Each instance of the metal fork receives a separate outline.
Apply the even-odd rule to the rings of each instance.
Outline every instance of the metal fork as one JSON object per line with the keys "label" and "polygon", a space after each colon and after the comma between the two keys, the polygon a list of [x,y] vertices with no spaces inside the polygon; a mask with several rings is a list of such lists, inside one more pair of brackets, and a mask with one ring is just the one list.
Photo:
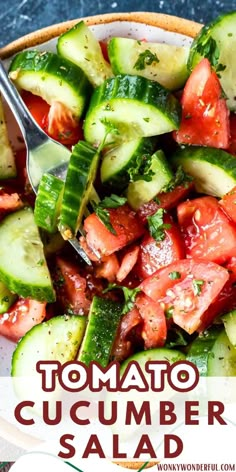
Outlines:
{"label": "metal fork", "polygon": [[[37,189],[41,178],[44,173],[48,172],[64,180],[65,180],[66,173],[71,152],[66,147],[47,136],[39,127],[31,115],[24,103],[19,93],[8,77],[7,73],[1,60],[0,61],[0,91],[10,107],[18,123],[25,141],[27,152],[26,164],[29,180],[33,190],[37,194]],[[81,247],[77,237],[69,240],[70,243],[76,251],[84,260],[89,266],[91,262],[84,250]]]}

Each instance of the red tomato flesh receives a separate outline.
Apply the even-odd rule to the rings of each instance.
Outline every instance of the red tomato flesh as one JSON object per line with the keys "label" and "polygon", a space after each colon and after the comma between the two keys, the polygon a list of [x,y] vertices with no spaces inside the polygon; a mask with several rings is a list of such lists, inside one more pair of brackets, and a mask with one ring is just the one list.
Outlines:
{"label": "red tomato flesh", "polygon": [[178,143],[205,146],[228,149],[230,140],[229,113],[226,103],[226,99],[222,97],[222,92],[220,82],[215,72],[211,70],[211,66],[209,60],[205,58],[195,67],[186,83],[181,101],[182,107],[182,117],[179,131],[174,132],[174,137]]}
{"label": "red tomato flesh", "polygon": [[56,260],[57,267],[59,268],[62,278],[62,282],[60,287],[56,286],[58,298],[62,301],[65,309],[70,309],[76,314],[80,315],[84,315],[88,314],[90,306],[90,302],[86,296],[86,290],[87,288],[86,279],[79,274],[78,267],[74,264],[65,259],[58,256]]}
{"label": "red tomato flesh", "polygon": [[[172,308],[172,316],[175,323],[191,334],[198,329],[201,324],[201,319],[207,309],[219,294],[229,278],[229,273],[226,269],[214,263],[196,259],[185,259],[174,263],[157,271],[151,276],[143,281],[140,286],[144,293],[155,301],[161,303],[165,310]],[[178,278],[173,278],[170,274],[177,274]]]}
{"label": "red tomato flesh", "polygon": [[0,315],[0,334],[9,339],[16,342],[30,330],[34,326],[42,322],[46,315],[46,303],[42,303],[34,300],[19,298],[12,306],[6,314]]}
{"label": "red tomato flesh", "polygon": [[95,271],[96,277],[100,278],[104,278],[108,280],[110,283],[115,282],[116,278],[118,272],[120,267],[118,259],[116,255],[114,254],[110,254],[112,255],[107,256],[96,266]]}
{"label": "red tomato flesh", "polygon": [[167,333],[167,327],[165,315],[163,310],[160,305],[144,294],[138,294],[135,302],[135,306],[138,310],[142,318],[143,322],[142,328],[141,335],[144,341],[145,349],[149,349],[157,347],[161,347],[165,344]]}
{"label": "red tomato flesh", "polygon": [[236,255],[236,229],[231,221],[227,217],[221,208],[216,198],[212,197],[203,197],[184,202],[179,205],[177,209],[178,219],[180,225],[186,248],[186,257],[199,258],[220,263],[224,263],[231,257]]}
{"label": "red tomato flesh", "polygon": [[138,259],[139,251],[139,246],[135,246],[127,249],[126,252],[121,261],[121,264],[116,276],[118,282],[122,282],[128,275],[131,272],[135,265]]}
{"label": "red tomato flesh", "polygon": [[230,118],[230,140],[229,147],[227,150],[227,151],[235,156],[236,156],[236,115],[235,113],[231,113]]}
{"label": "red tomato flesh", "polygon": [[222,208],[230,219],[235,223],[236,223],[236,187],[234,187],[230,192],[223,196],[222,200],[219,202]]}
{"label": "red tomato flesh", "polygon": [[33,117],[39,126],[50,136],[63,144],[70,146],[77,143],[79,139],[83,139],[83,134],[81,125],[72,115],[71,111],[66,108],[61,102],[54,102],[51,106],[39,96],[34,95],[29,92],[23,91],[22,97]]}
{"label": "red tomato flesh", "polygon": [[161,193],[157,195],[158,203],[154,199],[142,205],[137,212],[140,219],[145,223],[146,223],[148,216],[152,216],[160,208],[164,208],[162,209],[169,210],[175,208],[182,201],[186,199],[194,188],[194,182],[187,182],[183,185],[179,185],[174,188],[171,192]]}
{"label": "red tomato flesh", "polygon": [[156,241],[153,237],[148,234],[146,234],[141,242],[139,255],[137,265],[137,272],[140,278],[146,278],[151,275],[159,269],[173,262],[185,258],[185,251],[180,231],[178,227],[169,216],[165,216],[164,222],[171,225],[170,229],[164,230],[165,235],[165,239],[161,241]]}
{"label": "red tomato flesh", "polygon": [[127,204],[118,208],[108,210],[110,217],[110,222],[116,233],[116,235],[112,233],[106,227],[97,216],[95,212],[87,217],[84,222],[84,229],[86,233],[86,242],[90,249],[98,251],[101,257],[107,256],[121,249],[127,245],[141,237],[144,232],[144,228],[134,211],[133,212]]}

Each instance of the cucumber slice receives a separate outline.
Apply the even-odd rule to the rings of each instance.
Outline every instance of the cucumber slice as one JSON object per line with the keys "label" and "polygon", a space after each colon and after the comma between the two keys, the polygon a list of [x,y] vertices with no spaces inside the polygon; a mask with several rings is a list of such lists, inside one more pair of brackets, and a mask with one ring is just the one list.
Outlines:
{"label": "cucumber slice", "polygon": [[165,87],[171,90],[175,90],[181,88],[184,84],[188,76],[187,63],[189,52],[189,47],[179,47],[172,45],[161,43],[150,43],[129,38],[113,37],[108,44],[108,54],[114,74],[122,74],[139,75],[148,79],[157,81]]}
{"label": "cucumber slice", "polygon": [[236,159],[230,154],[220,149],[203,147],[188,146],[179,149],[171,158],[170,163],[176,168],[180,165],[182,166],[183,170],[194,178],[195,186],[198,192],[220,197],[229,192],[236,184]]}
{"label": "cucumber slice", "polygon": [[17,173],[14,156],[9,140],[8,135],[3,106],[2,101],[0,95],[0,153],[1,157],[0,162],[0,179],[6,179],[16,177]]}
{"label": "cucumber slice", "polygon": [[150,169],[153,173],[150,181],[142,180],[138,180],[129,184],[127,192],[127,199],[129,204],[134,210],[138,210],[140,206],[154,198],[162,189],[166,185],[174,178],[173,174],[162,150],[155,152],[152,157]]}
{"label": "cucumber slice", "polygon": [[[158,83],[142,77],[127,75],[118,75],[115,77],[107,80],[99,87],[94,91],[84,123],[84,130],[85,138],[89,143],[98,144],[102,142],[107,137],[107,143],[113,142],[120,143],[141,137],[156,136],[179,128],[181,111],[179,102],[170,92]],[[110,128],[111,132],[106,133]]]}
{"label": "cucumber slice", "polygon": [[198,369],[201,376],[207,376],[208,368],[208,359],[211,354],[212,347],[213,347],[217,337],[219,334],[219,328],[215,328],[206,331],[200,334],[192,343],[188,352],[186,359],[196,365]]}
{"label": "cucumber slice", "polygon": [[227,102],[228,107],[232,110],[236,110],[236,65],[235,61],[236,43],[236,11],[235,11],[221,15],[212,22],[203,27],[191,46],[188,66],[191,71],[200,61],[203,57],[207,57],[215,68],[218,73],[222,87],[228,99]]}
{"label": "cucumber slice", "polygon": [[34,214],[35,222],[39,227],[44,229],[50,233],[56,233],[57,231],[58,222],[61,206],[62,198],[64,187],[64,182],[56,177],[50,174],[45,173],[41,179],[38,189],[38,191],[35,203]]}
{"label": "cucumber slice", "polygon": [[4,283],[0,281],[0,314],[6,313],[7,311],[12,305],[17,298],[17,295],[13,293],[8,289]]}
{"label": "cucumber slice", "polygon": [[141,368],[145,373],[145,368],[146,362],[151,361],[166,361],[172,364],[173,363],[178,361],[185,360],[186,356],[181,352],[177,350],[164,348],[156,348],[150,349],[145,351],[139,352],[133,355],[127,359],[121,364],[121,368],[120,370],[121,374],[124,372],[128,365],[132,361],[137,361]]}
{"label": "cucumber slice", "polygon": [[65,315],[51,318],[50,320],[34,326],[19,342],[13,354],[11,376],[34,376],[36,373],[36,362],[43,361],[57,360],[62,364],[75,359],[85,330],[86,322],[86,317],[80,316],[69,316]]}
{"label": "cucumber slice", "polygon": [[65,105],[71,111],[74,116],[79,118],[82,114],[86,103],[90,95],[91,87],[87,78],[81,69],[77,66],[51,52],[41,52],[33,50],[21,52],[15,56],[10,66],[9,73],[10,77],[18,88],[29,91],[43,98],[50,106],[54,101],[58,101]]}
{"label": "cucumber slice", "polygon": [[122,304],[107,299],[103,299],[96,296],[93,299],[88,317],[88,323],[85,334],[78,357],[79,361],[84,362],[87,366],[92,361],[96,361],[105,368],[108,364],[113,343],[114,342],[117,330],[122,313]]}
{"label": "cucumber slice", "polygon": [[236,350],[229,340],[227,335],[224,330],[219,334],[214,344],[210,354],[208,358],[208,366],[207,375],[210,376],[225,377],[232,376],[236,376]]}
{"label": "cucumber slice", "polygon": [[130,180],[129,169],[137,167],[142,161],[143,157],[148,154],[148,155],[153,153],[156,141],[152,138],[139,138],[139,139],[128,141],[110,150],[104,155],[101,166],[101,179],[102,183],[111,185],[113,187],[121,190],[127,186]]}
{"label": "cucumber slice", "polygon": [[69,239],[75,236],[80,226],[85,209],[89,199],[94,179],[95,179],[99,160],[99,154],[97,150],[84,141],[80,141],[77,145],[75,145],[69,162],[62,201],[59,229],[64,239]]}
{"label": "cucumber slice", "polygon": [[0,277],[10,290],[25,298],[31,298],[36,300],[52,302],[55,300],[55,296],[50,276],[44,254],[43,247],[31,208],[25,208],[6,217],[0,224]]}
{"label": "cucumber slice", "polygon": [[236,310],[234,310],[222,316],[221,318],[223,321],[226,333],[231,343],[235,348],[236,346]]}
{"label": "cucumber slice", "polygon": [[104,59],[100,44],[90,29],[86,26],[84,22],[81,21],[59,37],[57,45],[57,51],[59,55],[69,60],[81,68],[93,86],[96,87],[100,85],[106,79],[113,75],[110,64]]}
{"label": "cucumber slice", "polygon": [[49,233],[43,230],[40,230],[40,235],[44,248],[44,253],[46,257],[48,257],[56,253],[57,252],[62,250],[66,243],[59,232],[55,233]]}

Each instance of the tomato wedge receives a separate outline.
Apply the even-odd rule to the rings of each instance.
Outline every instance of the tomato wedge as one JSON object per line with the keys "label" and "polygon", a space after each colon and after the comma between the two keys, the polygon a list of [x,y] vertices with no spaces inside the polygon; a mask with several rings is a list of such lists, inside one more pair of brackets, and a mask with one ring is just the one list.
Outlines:
{"label": "tomato wedge", "polygon": [[236,187],[234,187],[230,192],[223,196],[222,200],[219,202],[221,206],[229,218],[235,223],[236,223]]}
{"label": "tomato wedge", "polygon": [[230,140],[229,147],[227,150],[227,151],[235,156],[236,156],[236,115],[235,113],[231,113],[230,118]]}
{"label": "tomato wedge", "polygon": [[121,261],[121,264],[116,276],[118,282],[122,282],[128,275],[132,270],[136,263],[138,259],[139,251],[139,246],[133,246],[132,248],[128,248],[125,253]]}
{"label": "tomato wedge", "polygon": [[46,303],[42,303],[34,300],[20,298],[14,303],[7,313],[0,315],[0,334],[9,339],[16,342],[30,330],[34,326],[42,322],[46,315]]}
{"label": "tomato wedge", "polygon": [[209,60],[205,58],[195,67],[186,83],[181,101],[182,107],[182,118],[179,130],[174,133],[174,137],[178,143],[206,146],[226,149],[229,147],[230,139],[229,112],[226,103],[226,99],[222,97],[222,91],[219,79],[214,71],[211,70],[211,66]]}
{"label": "tomato wedge", "polygon": [[210,305],[214,301],[221,291],[229,278],[229,273],[226,269],[212,262],[208,262],[198,259],[186,259],[172,263],[168,266],[157,271],[151,276],[143,281],[140,286],[144,293],[155,301],[160,303],[168,312],[173,318],[174,322],[190,334],[200,328],[202,317]]}
{"label": "tomato wedge", "polygon": [[127,204],[114,209],[109,209],[110,221],[111,224],[116,233],[115,235],[105,226],[95,213],[92,214],[87,217],[84,222],[84,229],[86,233],[86,241],[89,248],[98,252],[102,257],[107,256],[121,249],[130,243],[141,237],[144,232],[144,228],[134,211],[133,212]]}
{"label": "tomato wedge", "polygon": [[159,269],[173,262],[185,258],[185,251],[180,232],[178,226],[173,221],[173,220],[166,216],[163,221],[170,224],[170,228],[165,230],[165,239],[158,242],[148,234],[146,234],[141,242],[139,255],[137,265],[137,272],[140,278],[145,278],[151,275]]}
{"label": "tomato wedge", "polygon": [[232,257],[236,255],[236,228],[233,224],[227,217],[221,208],[216,198],[210,197],[203,197],[181,203],[177,208],[178,220],[180,225],[186,248],[186,253],[187,257],[200,258],[219,263],[223,263]]}
{"label": "tomato wedge", "polygon": [[209,327],[215,318],[219,315],[221,315],[230,311],[236,309],[236,263],[235,258],[231,258],[233,259],[224,267],[229,271],[229,278],[228,280],[214,302],[210,305],[208,309],[204,314],[201,320],[201,324],[198,330],[203,331]]}
{"label": "tomato wedge", "polygon": [[118,272],[120,267],[119,262],[116,255],[114,254],[110,254],[112,255],[107,256],[96,266],[95,271],[96,277],[100,278],[104,278],[108,280],[110,282],[115,282],[116,278]]}
{"label": "tomato wedge", "polygon": [[145,349],[149,349],[157,347],[161,347],[165,344],[167,333],[167,327],[166,320],[163,308],[158,303],[154,302],[151,298],[146,295],[142,293],[138,295],[135,302],[135,306],[138,310],[142,318],[143,322],[141,333],[144,343]]}
{"label": "tomato wedge", "polygon": [[38,125],[49,135],[54,139],[66,145],[70,146],[77,143],[79,139],[83,139],[83,134],[81,124],[73,117],[71,112],[60,102],[55,102],[50,106],[40,97],[29,92],[23,91],[22,96],[24,101]]}
{"label": "tomato wedge", "polygon": [[168,192],[163,192],[157,195],[157,200],[152,200],[144,204],[139,208],[137,213],[139,217],[144,223],[147,221],[147,217],[155,214],[158,209],[161,208],[168,210],[176,208],[179,203],[187,198],[192,190],[194,189],[194,182],[186,182],[185,184],[176,186],[172,191]]}
{"label": "tomato wedge", "polygon": [[88,314],[90,306],[90,302],[86,296],[86,292],[87,288],[86,279],[79,274],[78,267],[74,264],[63,258],[58,256],[56,260],[56,264],[59,270],[58,278],[55,282],[57,294],[58,298],[66,311],[69,309],[75,314],[82,315]]}

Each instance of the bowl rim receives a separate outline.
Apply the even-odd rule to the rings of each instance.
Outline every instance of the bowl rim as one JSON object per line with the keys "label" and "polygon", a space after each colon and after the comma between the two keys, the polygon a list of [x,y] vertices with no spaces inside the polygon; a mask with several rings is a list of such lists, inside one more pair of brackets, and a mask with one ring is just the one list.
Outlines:
{"label": "bowl rim", "polygon": [[168,31],[174,32],[194,38],[199,32],[203,25],[193,21],[176,16],[159,13],[149,12],[130,12],[128,13],[109,13],[79,18],[48,26],[23,36],[17,39],[0,49],[0,56],[2,59],[6,59],[20,51],[27,48],[36,46],[56,37],[65,32],[77,23],[82,20],[88,25],[90,26],[102,24],[106,24],[117,21],[136,22],[158,27]]}

